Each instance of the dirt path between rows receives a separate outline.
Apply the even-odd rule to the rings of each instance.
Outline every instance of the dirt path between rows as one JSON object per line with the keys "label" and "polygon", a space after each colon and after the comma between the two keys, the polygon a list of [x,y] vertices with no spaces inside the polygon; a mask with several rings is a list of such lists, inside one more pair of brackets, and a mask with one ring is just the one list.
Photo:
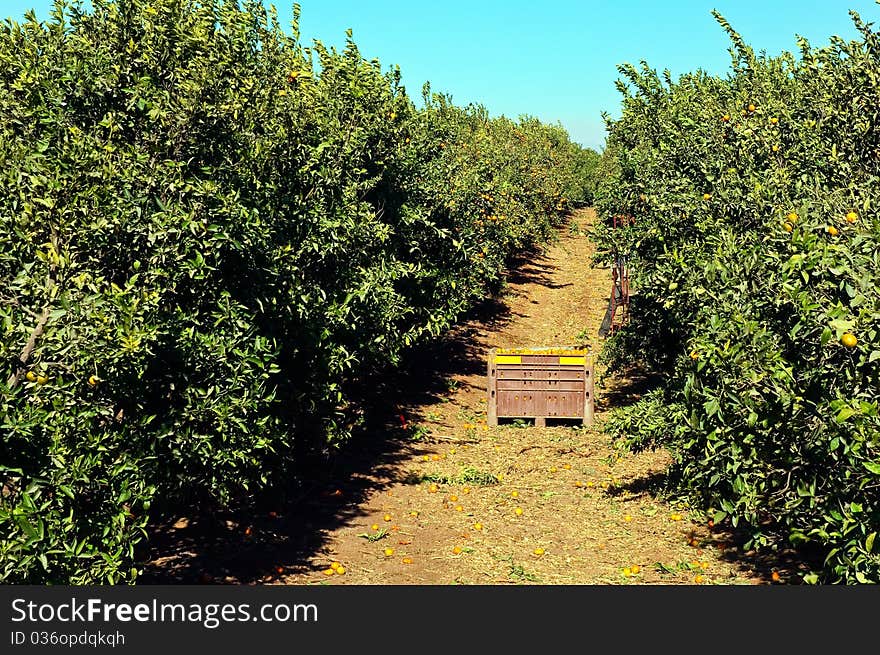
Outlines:
{"label": "dirt path between rows", "polygon": [[[489,347],[588,345],[598,353],[598,332],[610,289],[610,270],[589,265],[593,247],[581,230],[596,218],[592,209],[575,212],[573,229],[560,230],[559,241],[513,268],[504,295],[486,303],[474,317],[412,363],[410,375],[398,385],[393,420],[406,422],[406,436],[377,436],[353,447],[321,486],[302,498],[255,517],[233,517],[207,537],[196,521],[184,518],[156,532],[146,582],[210,582],[276,584],[663,584],[756,583],[766,579],[754,571],[753,562],[683,510],[660,500],[652,492],[670,461],[664,453],[617,456],[607,437],[594,428],[571,426],[540,427],[517,425],[486,426],[485,360]],[[597,422],[627,394],[601,386],[597,387]]]}

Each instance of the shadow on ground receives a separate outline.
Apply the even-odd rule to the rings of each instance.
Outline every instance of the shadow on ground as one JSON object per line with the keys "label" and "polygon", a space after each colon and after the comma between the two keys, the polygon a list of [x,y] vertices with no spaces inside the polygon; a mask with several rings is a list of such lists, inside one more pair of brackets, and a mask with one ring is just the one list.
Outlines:
{"label": "shadow on ground", "polygon": [[[479,337],[502,328],[516,317],[501,298],[492,298],[478,304],[463,319],[460,326],[437,340],[413,349],[398,368],[380,372],[361,385],[359,403],[368,421],[342,450],[330,459],[315,460],[303,469],[312,473],[288,489],[276,491],[276,496],[230,511],[205,513],[199,516],[171,516],[151,526],[141,584],[184,584],[203,583],[258,584],[283,581],[285,576],[315,570],[312,563],[327,545],[327,536],[342,525],[349,525],[366,514],[360,505],[399,479],[399,462],[426,454],[419,442],[411,437],[420,415],[433,404],[445,402],[456,388],[453,379],[485,372],[486,356]],[[511,272],[511,278],[535,281],[545,274],[524,257]]]}

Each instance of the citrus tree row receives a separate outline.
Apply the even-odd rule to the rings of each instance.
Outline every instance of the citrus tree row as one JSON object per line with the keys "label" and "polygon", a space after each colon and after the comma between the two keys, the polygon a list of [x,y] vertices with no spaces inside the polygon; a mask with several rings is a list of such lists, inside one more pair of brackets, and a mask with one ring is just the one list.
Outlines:
{"label": "citrus tree row", "polygon": [[606,361],[619,368],[639,361],[662,373],[662,384],[633,407],[617,414],[607,426],[622,442],[637,449],[665,446],[674,454],[673,481],[714,519],[747,531],[751,547],[770,549],[797,547],[810,565],[805,581],[880,581],[880,419],[878,415],[880,348],[880,186],[880,35],[852,14],[861,38],[848,43],[838,38],[818,49],[801,40],[799,55],[757,56],[720,16],[716,16],[733,41],[733,70],[723,78],[698,71],[675,80],[648,67],[622,66],[623,113],[611,123],[598,202],[606,222],[620,214],[635,219],[624,228],[599,227],[597,235],[605,252],[630,252],[635,279],[631,323],[608,343]]}
{"label": "citrus tree row", "polygon": [[0,264],[0,486],[0,580],[8,582],[119,583],[137,577],[135,552],[156,507],[221,508],[297,475],[304,458],[328,452],[349,438],[358,413],[348,389],[419,341],[440,334],[501,278],[507,259],[520,248],[549,237],[570,206],[591,193],[581,174],[594,159],[569,141],[564,130],[529,119],[490,118],[481,107],[460,108],[426,88],[420,109],[401,86],[399,72],[364,59],[350,39],[343,50],[304,46],[259,3],[212,0],[94,0],[89,7],[57,1],[50,21],[6,22],[0,32]]}

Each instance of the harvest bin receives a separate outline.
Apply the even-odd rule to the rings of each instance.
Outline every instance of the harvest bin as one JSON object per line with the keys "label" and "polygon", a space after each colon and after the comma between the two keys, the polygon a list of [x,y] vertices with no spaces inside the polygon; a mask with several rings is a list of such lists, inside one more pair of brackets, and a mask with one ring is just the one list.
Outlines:
{"label": "harvest bin", "polygon": [[490,349],[488,360],[488,425],[497,425],[500,418],[535,418],[535,426],[545,426],[547,418],[580,419],[584,425],[592,425],[594,413],[594,380],[593,357],[586,349],[553,347],[549,348],[513,349]]}

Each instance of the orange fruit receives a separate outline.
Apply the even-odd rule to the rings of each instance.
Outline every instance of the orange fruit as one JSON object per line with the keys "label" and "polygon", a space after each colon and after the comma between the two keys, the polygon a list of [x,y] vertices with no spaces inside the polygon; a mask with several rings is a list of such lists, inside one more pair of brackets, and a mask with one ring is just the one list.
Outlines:
{"label": "orange fruit", "polygon": [[247,527],[244,532],[244,533],[246,536],[250,536],[252,532],[252,528],[251,527]]}
{"label": "orange fruit", "polygon": [[45,385],[49,380],[50,379],[46,376],[41,375],[37,376],[37,383],[41,385]]}
{"label": "orange fruit", "polygon": [[371,527],[372,530],[377,531],[379,530],[379,525],[377,524],[372,524]]}
{"label": "orange fruit", "polygon": [[779,145],[775,144],[772,147],[772,151],[774,152],[778,152],[780,148]]}
{"label": "orange fruit", "polygon": [[473,526],[474,529],[478,531],[482,530],[483,527],[481,523],[475,523]]}
{"label": "orange fruit", "polygon": [[670,515],[670,520],[675,521],[681,521],[683,517],[682,516],[682,515],[678,513],[674,513]]}
{"label": "orange fruit", "polygon": [[756,106],[753,104],[749,104],[748,109],[749,112],[753,112],[756,111]]}
{"label": "orange fruit", "polygon": [[341,567],[341,563],[336,561],[335,561],[330,564],[330,568],[334,570],[339,569],[337,568]]}
{"label": "orange fruit", "polygon": [[465,494],[466,494],[470,493],[470,489],[469,487],[465,487],[462,489],[462,493]]}
{"label": "orange fruit", "polygon": [[521,516],[523,513],[523,512],[522,508],[517,507],[514,511],[517,516]]}
{"label": "orange fruit", "polygon": [[99,382],[97,377],[93,375],[88,378],[88,384],[91,386],[97,386],[98,382]]}
{"label": "orange fruit", "polygon": [[386,557],[390,557],[394,555],[394,550],[391,548],[385,548],[383,552]]}
{"label": "orange fruit", "polygon": [[452,549],[453,554],[457,555],[462,553],[462,549],[459,547],[457,546]]}
{"label": "orange fruit", "polygon": [[423,455],[422,460],[427,462],[428,461],[430,460],[430,457],[427,455]]}
{"label": "orange fruit", "polygon": [[455,495],[450,495],[449,497],[449,501],[452,502],[456,502],[458,499],[459,498]]}
{"label": "orange fruit", "polygon": [[850,212],[846,214],[846,221],[851,224],[856,222],[858,220],[858,216],[855,211],[850,211]]}
{"label": "orange fruit", "polygon": [[574,486],[578,488],[582,488],[584,485],[585,484],[581,481],[576,481],[574,484]]}
{"label": "orange fruit", "polygon": [[344,575],[346,573],[346,569],[342,566],[340,566],[336,568],[336,574],[340,575]]}
{"label": "orange fruit", "polygon": [[712,196],[708,193],[704,193],[703,196],[703,200],[706,201],[710,200]]}
{"label": "orange fruit", "polygon": [[773,571],[771,575],[771,579],[775,582],[779,582],[781,578],[780,574],[777,571]]}
{"label": "orange fruit", "polygon": [[281,574],[284,572],[284,568],[280,566],[276,566],[276,568],[275,569],[277,574]]}
{"label": "orange fruit", "polygon": [[632,571],[631,567],[626,567],[622,569],[622,573],[625,577],[629,577],[632,573]]}
{"label": "orange fruit", "polygon": [[831,236],[835,236],[839,233],[836,227],[832,225],[827,227],[826,230]]}
{"label": "orange fruit", "polygon": [[730,116],[729,114],[725,114],[722,118],[721,120],[724,122],[729,122],[730,120]]}
{"label": "orange fruit", "polygon": [[392,520],[392,516],[390,514],[386,514],[383,516],[383,520],[387,522],[389,522]]}
{"label": "orange fruit", "polygon": [[789,222],[793,223],[797,222],[797,221],[799,217],[797,213],[792,211],[788,213],[786,217]]}
{"label": "orange fruit", "polygon": [[413,559],[410,557],[405,557],[402,559],[402,563],[405,564],[411,564],[413,563]]}
{"label": "orange fruit", "polygon": [[533,551],[536,556],[541,556],[545,554],[545,549],[538,547]]}
{"label": "orange fruit", "polygon": [[634,519],[633,518],[631,515],[627,514],[625,516],[624,514],[623,520],[626,522],[630,522]]}
{"label": "orange fruit", "polygon": [[858,344],[858,340],[856,336],[851,333],[844,333],[841,338],[841,342],[844,346],[849,347],[854,347]]}
{"label": "orange fruit", "polygon": [[554,467],[550,467],[550,473],[554,473],[557,472],[557,467],[553,466]]}
{"label": "orange fruit", "polygon": [[694,581],[695,583],[699,584],[703,582],[705,577],[699,574],[695,576]]}
{"label": "orange fruit", "polygon": [[438,489],[438,486],[435,484],[431,484],[428,489],[429,493],[437,493]]}
{"label": "orange fruit", "polygon": [[515,490],[511,492],[511,497],[514,498],[518,498],[519,494],[518,491]]}
{"label": "orange fruit", "polygon": [[569,470],[571,469],[571,465],[569,464],[564,464],[562,469]]}
{"label": "orange fruit", "polygon": [[790,233],[793,231],[793,227],[791,223],[787,222],[783,223],[783,228],[786,232]]}
{"label": "orange fruit", "polygon": [[322,571],[323,574],[327,576],[331,576],[335,574],[335,570],[331,568],[327,568]]}
{"label": "orange fruit", "polygon": [[773,117],[771,118],[770,118],[769,122],[774,125],[778,124],[778,118],[774,117]]}
{"label": "orange fruit", "polygon": [[637,574],[640,572],[640,566],[636,564],[637,565],[632,565],[631,570],[632,574],[636,575]]}
{"label": "orange fruit", "polygon": [[707,524],[709,528],[713,528],[715,524],[714,521],[715,520],[710,519]]}
{"label": "orange fruit", "polygon": [[431,456],[431,460],[434,461],[439,461],[440,459],[439,455],[434,454],[434,455]]}
{"label": "orange fruit", "polygon": [[419,512],[417,511],[410,511],[409,515],[414,517],[418,517],[419,516]]}
{"label": "orange fruit", "polygon": [[463,510],[463,506],[459,505],[458,504],[455,508],[455,511],[462,512]]}

